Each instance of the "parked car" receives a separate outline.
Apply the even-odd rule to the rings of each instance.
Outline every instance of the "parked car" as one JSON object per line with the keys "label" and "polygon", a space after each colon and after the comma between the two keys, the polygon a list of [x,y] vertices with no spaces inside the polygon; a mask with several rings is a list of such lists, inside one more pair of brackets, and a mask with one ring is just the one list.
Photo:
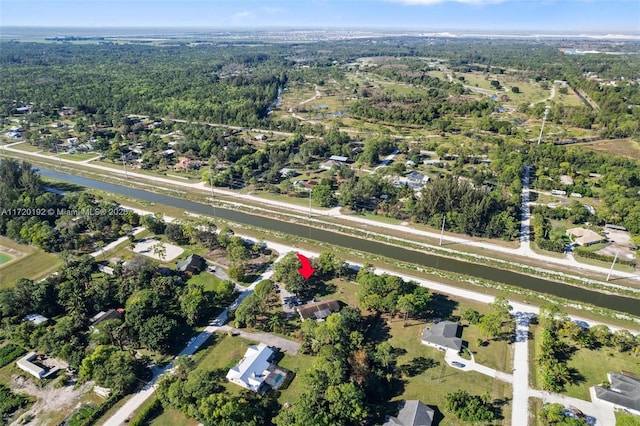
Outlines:
{"label": "parked car", "polygon": [[454,361],[450,364],[452,364],[452,366],[459,368],[464,368],[465,366],[466,365],[457,361]]}

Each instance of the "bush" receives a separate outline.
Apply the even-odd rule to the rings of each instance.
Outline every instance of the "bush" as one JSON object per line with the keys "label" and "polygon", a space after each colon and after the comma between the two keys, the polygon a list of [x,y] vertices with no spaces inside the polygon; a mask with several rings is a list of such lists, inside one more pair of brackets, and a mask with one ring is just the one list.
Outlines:
{"label": "bush", "polygon": [[130,426],[139,426],[143,425],[147,423],[161,410],[162,406],[160,401],[156,396],[151,403],[143,408],[133,419],[130,423]]}
{"label": "bush", "polygon": [[11,391],[6,385],[0,384],[0,419],[4,420],[13,414],[17,410],[24,406],[28,403],[28,399],[24,396],[20,394],[16,394]]}
{"label": "bush", "polygon": [[[580,256],[587,258],[608,262],[612,262],[613,259],[609,256],[604,255],[591,251],[587,248],[583,247],[577,247],[574,251],[574,253]],[[617,263],[634,267],[636,266],[636,262],[618,258]]]}
{"label": "bush", "polygon": [[26,350],[21,347],[14,344],[8,344],[0,349],[0,368],[5,366],[14,361],[19,357],[26,353]]}
{"label": "bush", "polygon": [[560,253],[564,253],[565,249],[565,243],[560,240],[554,241],[541,239],[536,241],[540,249]]}

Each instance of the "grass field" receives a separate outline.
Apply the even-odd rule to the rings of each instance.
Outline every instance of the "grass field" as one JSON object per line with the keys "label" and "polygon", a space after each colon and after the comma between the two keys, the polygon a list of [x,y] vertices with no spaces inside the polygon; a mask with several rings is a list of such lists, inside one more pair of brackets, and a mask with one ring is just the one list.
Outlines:
{"label": "grass field", "polygon": [[76,161],[83,161],[91,159],[100,157],[100,153],[81,153],[77,154],[60,154],[59,156],[64,159],[68,159]]}
{"label": "grass field", "polygon": [[602,153],[617,155],[637,160],[640,159],[640,142],[630,139],[616,139],[614,140],[603,140],[573,145],[575,147],[594,151]]}
{"label": "grass field", "polygon": [[0,288],[6,288],[14,285],[19,278],[39,279],[45,277],[56,270],[62,261],[54,254],[46,253],[40,249],[30,246],[19,244],[5,237],[0,237],[0,246],[7,247],[25,254],[2,266],[0,270]]}
{"label": "grass field", "polygon": [[[421,344],[419,338],[423,328],[421,324],[412,325],[403,329],[401,320],[391,323],[391,338],[389,342],[395,347],[404,349],[407,353],[398,357],[398,365],[404,365],[419,356],[435,360],[439,364],[413,377],[405,378],[404,388],[402,393],[393,400],[398,401],[405,399],[417,399],[432,407],[436,406],[444,415],[441,426],[466,424],[456,419],[452,414],[444,412],[447,394],[463,389],[472,394],[480,395],[488,391],[494,401],[500,401],[503,419],[495,424],[509,425],[510,409],[507,400],[511,395],[511,386],[476,372],[464,372],[448,366],[444,360],[444,353],[435,349]],[[462,340],[466,340],[464,333]]]}
{"label": "grass field", "polygon": [[[577,371],[577,380],[566,388],[565,393],[569,396],[586,400],[590,400],[589,389],[590,387],[607,381],[607,373],[612,371],[616,372],[627,371],[640,376],[640,365],[636,357],[629,353],[621,353],[612,348],[605,347],[594,350],[579,348],[570,357],[567,366]],[[530,387],[535,388],[540,388],[540,380],[538,376],[538,370],[534,361],[540,352],[540,346],[542,330],[541,326],[533,326],[530,330],[534,335],[534,340],[529,343],[531,380]]]}
{"label": "grass field", "polygon": [[152,419],[150,423],[148,423],[152,426],[196,426],[200,423],[194,419],[190,419],[185,416],[180,412],[174,409],[163,409],[159,415]]}

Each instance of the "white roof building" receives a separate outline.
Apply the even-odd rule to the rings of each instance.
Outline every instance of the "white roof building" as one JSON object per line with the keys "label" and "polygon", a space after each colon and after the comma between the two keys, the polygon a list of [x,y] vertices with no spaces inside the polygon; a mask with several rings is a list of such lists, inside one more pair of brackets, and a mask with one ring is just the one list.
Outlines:
{"label": "white roof building", "polygon": [[20,359],[16,362],[17,366],[22,370],[34,376],[39,379],[43,378],[46,374],[47,370],[31,362],[33,360],[37,357],[36,353],[30,352],[26,355]]}
{"label": "white roof building", "polygon": [[48,318],[40,314],[30,314],[25,316],[23,320],[25,321],[29,321],[36,325],[37,325],[48,322]]}
{"label": "white roof building", "polygon": [[271,365],[270,361],[275,352],[263,342],[258,345],[253,345],[248,348],[243,359],[235,366],[228,371],[226,377],[229,381],[245,388],[259,393],[265,380],[270,373],[269,368]]}

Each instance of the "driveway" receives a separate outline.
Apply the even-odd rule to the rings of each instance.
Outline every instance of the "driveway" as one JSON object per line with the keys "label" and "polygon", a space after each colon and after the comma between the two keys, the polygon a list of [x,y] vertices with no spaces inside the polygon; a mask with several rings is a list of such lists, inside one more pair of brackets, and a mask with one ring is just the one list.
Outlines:
{"label": "driveway", "polygon": [[216,331],[226,332],[230,331],[234,334],[249,340],[261,343],[279,348],[283,352],[293,355],[297,355],[300,344],[296,342],[270,333],[260,332],[248,332],[225,325],[225,326],[216,327],[212,326],[207,328]]}

